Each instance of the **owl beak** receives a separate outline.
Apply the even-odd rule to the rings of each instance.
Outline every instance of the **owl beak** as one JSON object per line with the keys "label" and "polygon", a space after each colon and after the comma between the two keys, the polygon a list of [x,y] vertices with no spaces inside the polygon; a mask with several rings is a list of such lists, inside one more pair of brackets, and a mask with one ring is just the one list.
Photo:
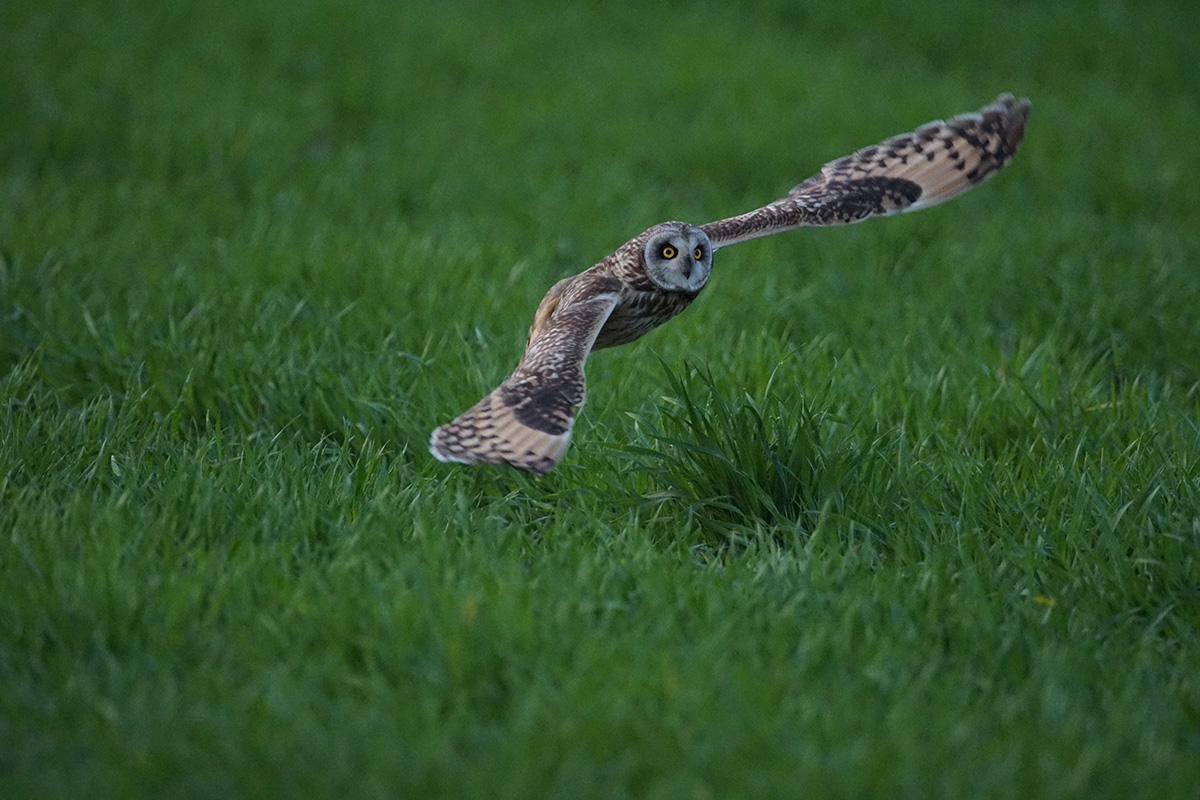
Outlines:
{"label": "owl beak", "polygon": [[684,264],[682,268],[683,276],[686,279],[690,279],[693,269],[693,262],[691,259],[687,259]]}

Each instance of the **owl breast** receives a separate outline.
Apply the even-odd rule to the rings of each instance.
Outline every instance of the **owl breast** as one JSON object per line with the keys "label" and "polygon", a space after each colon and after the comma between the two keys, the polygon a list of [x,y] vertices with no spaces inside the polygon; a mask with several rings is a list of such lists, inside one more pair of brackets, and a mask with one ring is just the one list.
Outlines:
{"label": "owl breast", "polygon": [[592,349],[600,349],[630,343],[669,320],[687,307],[697,295],[690,293],[629,289],[616,306],[599,333]]}

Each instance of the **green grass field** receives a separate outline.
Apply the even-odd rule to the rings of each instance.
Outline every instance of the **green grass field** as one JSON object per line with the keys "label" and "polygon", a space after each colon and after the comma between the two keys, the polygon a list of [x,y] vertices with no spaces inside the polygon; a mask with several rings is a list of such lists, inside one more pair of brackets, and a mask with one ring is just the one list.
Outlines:
{"label": "green grass field", "polygon": [[[1200,274],[1200,6],[1194,3],[947,2],[508,4],[88,2],[4,0],[0,19],[0,797],[1190,798],[1200,796]],[[688,312],[639,342],[591,358],[588,400],[566,461],[549,476],[436,463],[425,449],[430,430],[468,407],[514,367],[543,292],[659,220],[709,221],[772,201],[830,159],[927,121],[980,107],[1005,90],[1033,99],[1024,149],[997,178],[943,207],[846,228],[800,231],[720,251],[711,284]]]}

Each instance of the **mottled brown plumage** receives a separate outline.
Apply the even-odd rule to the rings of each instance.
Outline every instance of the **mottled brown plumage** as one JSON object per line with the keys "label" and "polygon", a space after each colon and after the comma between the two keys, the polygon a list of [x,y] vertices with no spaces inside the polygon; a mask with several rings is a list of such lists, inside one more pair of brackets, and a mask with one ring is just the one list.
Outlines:
{"label": "mottled brown plumage", "polygon": [[792,189],[785,197],[754,211],[701,226],[713,241],[713,249],[798,227],[848,224],[872,217],[922,209],[950,199],[983,181],[1009,162],[1021,142],[1030,107],[1028,99],[1017,100],[1006,94],[981,110],[944,121],[935,121],[826,164],[820,172]]}
{"label": "mottled brown plumage", "polygon": [[711,272],[713,251],[727,245],[799,227],[844,224],[931,206],[960,194],[995,173],[1013,157],[1022,139],[1030,102],[1003,95],[996,102],[974,113],[932,123],[829,163],[782,198],[754,211],[700,226],[679,222],[663,223],[650,228],[589,269],[552,286],[535,313],[525,353],[516,369],[500,386],[459,417],[433,431],[429,449],[438,460],[470,463],[508,464],[540,475],[555,466],[567,451],[577,409],[585,400],[584,363],[591,350],[630,343],[684,310],[702,290]]}
{"label": "mottled brown plumage", "polygon": [[[434,431],[429,449],[440,460],[467,463],[508,464],[539,474],[549,471],[567,451],[576,410],[585,401],[584,361],[591,350],[629,343],[679,313],[694,299],[707,280],[711,267],[711,251],[707,238],[697,227],[674,221],[653,227],[583,273],[556,283],[545,296],[534,315],[526,350],[517,368],[500,386],[455,420]],[[662,250],[673,246],[677,252],[673,265],[659,262]]]}

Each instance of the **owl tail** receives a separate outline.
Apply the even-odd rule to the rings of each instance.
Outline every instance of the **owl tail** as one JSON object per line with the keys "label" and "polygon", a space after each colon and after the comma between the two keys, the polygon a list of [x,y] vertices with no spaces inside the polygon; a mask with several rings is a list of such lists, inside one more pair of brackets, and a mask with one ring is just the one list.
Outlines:
{"label": "owl tail", "polygon": [[430,443],[430,453],[440,461],[470,464],[483,463],[501,465],[506,464],[539,475],[548,472],[564,457],[569,445],[574,421],[573,406],[569,416],[562,413],[562,403],[557,404],[559,413],[549,416],[530,406],[537,399],[528,397],[515,404],[506,401],[511,395],[503,386],[488,395],[453,421],[434,430]]}

